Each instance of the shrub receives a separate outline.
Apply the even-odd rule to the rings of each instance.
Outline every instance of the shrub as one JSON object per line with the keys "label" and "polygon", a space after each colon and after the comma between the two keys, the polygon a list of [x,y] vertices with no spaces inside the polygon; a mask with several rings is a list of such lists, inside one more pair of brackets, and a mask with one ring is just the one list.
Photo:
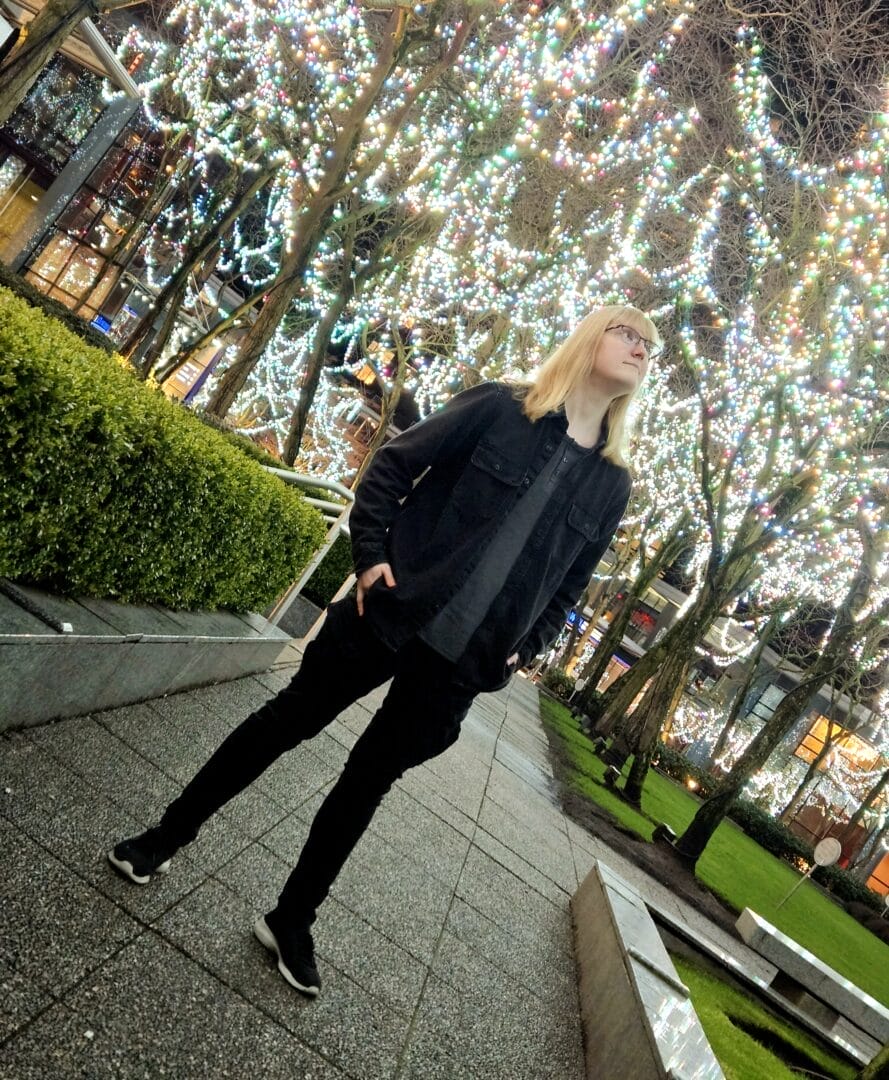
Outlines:
{"label": "shrub", "polygon": [[337,591],[354,569],[350,540],[341,534],[336,540],[304,588],[303,595],[313,603],[322,608],[327,606]]}
{"label": "shrub", "polygon": [[183,608],[262,609],[287,587],[324,536],[323,519],[297,495],[181,407],[140,383],[120,360],[89,346],[53,319],[0,288],[0,467],[4,480],[0,493],[0,574],[58,591]]}
{"label": "shrub", "polygon": [[813,860],[813,847],[793,833],[785,824],[747,798],[739,798],[729,811],[729,816],[742,828],[744,832],[764,848],[776,856],[797,866],[801,859],[810,864]]}
{"label": "shrub", "polygon": [[857,904],[864,904],[876,911],[881,912],[883,908],[883,903],[880,896],[843,868],[835,866],[817,867],[811,876],[816,881],[840,899],[848,903]]}
{"label": "shrub", "polygon": [[563,700],[567,700],[574,691],[575,680],[567,675],[564,671],[556,667],[550,667],[541,678],[541,684],[552,693]]}
{"label": "shrub", "polygon": [[293,471],[280,460],[254,441],[247,435],[232,429],[228,421],[214,416],[202,410],[195,410],[193,413],[200,421],[219,433],[229,443],[260,464],[288,471]]}
{"label": "shrub", "polygon": [[714,791],[718,780],[708,772],[691,763],[681,752],[660,742],[656,749],[653,763],[657,769],[679,783],[684,784],[690,778],[696,781],[698,785],[697,794],[702,798],[708,798]]}

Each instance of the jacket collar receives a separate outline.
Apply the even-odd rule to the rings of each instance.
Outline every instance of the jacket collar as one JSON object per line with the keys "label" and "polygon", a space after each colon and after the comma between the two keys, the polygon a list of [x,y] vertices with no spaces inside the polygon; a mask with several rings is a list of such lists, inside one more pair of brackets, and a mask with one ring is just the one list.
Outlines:
{"label": "jacket collar", "polygon": [[[568,422],[564,407],[549,412],[545,415],[545,419],[557,429],[563,437],[567,432]],[[608,436],[608,417],[606,415],[603,421],[599,439],[592,449],[596,451],[601,451],[605,444]]]}

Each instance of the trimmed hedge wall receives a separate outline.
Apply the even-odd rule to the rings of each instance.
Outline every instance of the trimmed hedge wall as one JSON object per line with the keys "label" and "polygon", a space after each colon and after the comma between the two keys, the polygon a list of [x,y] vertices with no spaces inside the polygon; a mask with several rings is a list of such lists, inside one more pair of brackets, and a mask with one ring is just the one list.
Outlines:
{"label": "trimmed hedge wall", "polygon": [[88,345],[55,320],[0,287],[0,559],[0,574],[57,591],[186,609],[263,609],[293,581],[326,534],[322,517],[291,490],[189,412],[138,381],[122,361]]}

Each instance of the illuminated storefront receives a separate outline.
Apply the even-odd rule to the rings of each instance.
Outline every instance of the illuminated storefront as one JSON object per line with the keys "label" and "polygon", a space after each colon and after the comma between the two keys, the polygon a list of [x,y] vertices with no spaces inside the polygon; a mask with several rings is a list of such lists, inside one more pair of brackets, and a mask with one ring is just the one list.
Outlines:
{"label": "illuminated storefront", "polygon": [[16,239],[22,226],[52,182],[65,167],[102,110],[101,78],[58,54],[42,73],[26,99],[0,131],[0,257],[9,262],[17,252]]}
{"label": "illuminated storefront", "polygon": [[114,290],[125,271],[141,270],[138,248],[149,223],[139,216],[163,177],[158,177],[161,148],[139,119],[130,122],[48,232],[39,250],[29,261],[25,269],[26,279],[88,320],[99,319],[100,329],[117,331],[111,335],[121,341],[128,318],[122,307],[130,288]]}
{"label": "illuminated storefront", "polygon": [[122,343],[147,300],[140,286],[146,270],[142,262],[145,235],[170,196],[169,176],[175,163],[164,157],[163,137],[146,122],[137,87],[94,25],[87,19],[43,70],[28,95],[0,131],[0,259],[30,283]]}
{"label": "illuminated storefront", "polygon": [[[800,809],[790,827],[813,841],[828,835],[836,835],[845,849],[840,863],[845,864],[866,844],[868,832],[860,825],[850,834],[843,824],[853,810],[856,799],[862,798],[889,762],[879,749],[856,733],[845,730],[822,714],[817,713],[794,751],[794,755],[809,763],[816,761],[829,741],[829,749],[817,767],[824,780],[815,786],[811,800]],[[873,868],[867,884],[870,888],[884,895],[889,894],[889,852]],[[872,805],[872,813],[878,817],[889,810],[889,798],[885,789]],[[843,805],[836,804],[837,797]]]}

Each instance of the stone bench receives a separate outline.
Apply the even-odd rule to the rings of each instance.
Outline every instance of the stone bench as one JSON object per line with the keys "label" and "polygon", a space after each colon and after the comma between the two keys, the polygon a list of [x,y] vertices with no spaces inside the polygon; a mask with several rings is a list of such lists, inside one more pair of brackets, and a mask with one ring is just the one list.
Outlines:
{"label": "stone bench", "polygon": [[889,1010],[804,948],[746,907],[735,925],[744,942],[778,969],[770,985],[772,989],[807,1014],[828,1032],[853,1042],[856,1032],[848,1029],[847,1024],[867,1034],[879,1044],[889,1042]]}
{"label": "stone bench", "polygon": [[611,1077],[638,1080],[719,1080],[724,1076],[703,1031],[684,984],[680,980],[642,897],[603,863],[597,861],[572,900],[581,1016],[584,1027],[587,1077],[599,1079]]}

